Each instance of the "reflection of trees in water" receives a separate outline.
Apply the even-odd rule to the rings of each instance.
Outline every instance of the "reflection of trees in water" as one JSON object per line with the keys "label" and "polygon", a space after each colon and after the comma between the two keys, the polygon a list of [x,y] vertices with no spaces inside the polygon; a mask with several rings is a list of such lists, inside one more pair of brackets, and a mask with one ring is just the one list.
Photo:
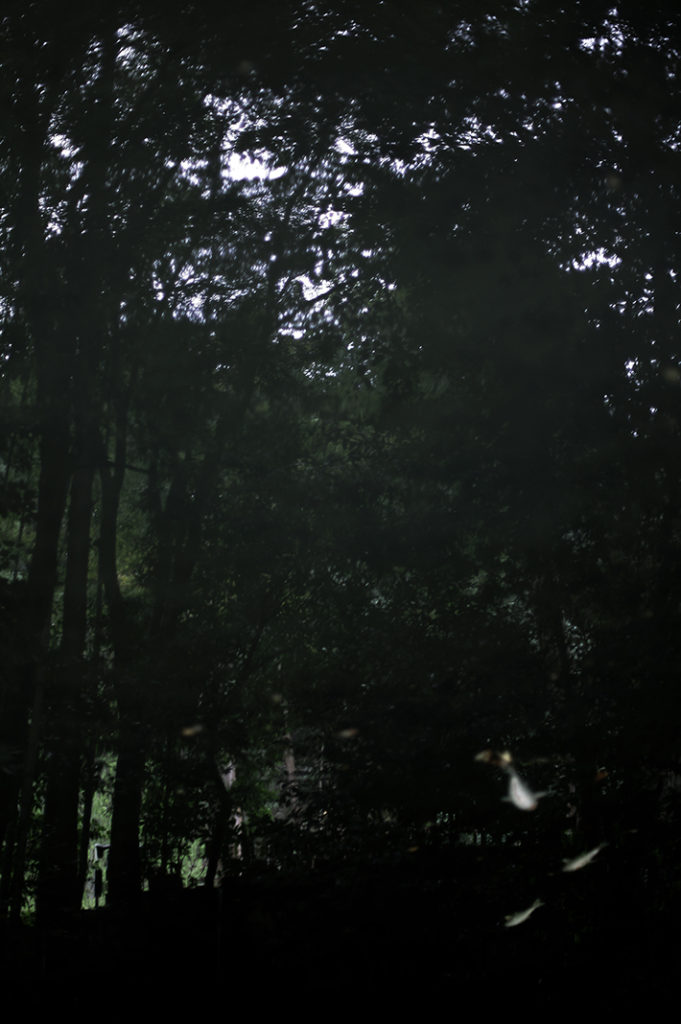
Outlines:
{"label": "reflection of trees in water", "polygon": [[[578,851],[643,835],[660,856],[676,820],[679,502],[678,313],[675,58],[654,9],[601,16],[590,7],[499,6],[465,18],[454,8],[397,9],[293,6],[219,23],[152,10],[66,18],[42,3],[5,14],[3,168],[8,185],[2,220],[0,534],[3,671],[0,687],[1,902],[17,915],[34,880],[45,919],[78,904],[88,816],[111,841],[112,890],[124,899],[140,890],[144,865],[165,875],[204,842],[211,882],[222,858],[252,863],[283,829],[307,864],[460,845],[561,849],[568,831]],[[514,831],[474,770],[471,753],[494,743],[551,760],[531,785],[558,791],[533,809],[540,842]],[[112,807],[102,810],[87,792],[96,749],[116,758]],[[229,764],[235,778],[217,781],[214,766]]]}

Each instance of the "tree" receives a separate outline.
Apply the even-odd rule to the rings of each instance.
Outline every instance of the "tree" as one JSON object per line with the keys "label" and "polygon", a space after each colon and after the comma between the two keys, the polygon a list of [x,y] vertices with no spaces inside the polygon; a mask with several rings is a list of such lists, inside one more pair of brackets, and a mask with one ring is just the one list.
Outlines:
{"label": "tree", "polygon": [[[485,811],[471,755],[496,742],[554,760],[563,790],[577,784],[583,809],[594,804],[595,764],[608,759],[641,783],[676,761],[677,505],[676,197],[675,28],[659,8],[497,3],[475,6],[300,2],[218,17],[183,6],[103,5],[68,20],[49,3],[11,6],[3,17],[7,202],[3,215],[3,457],[2,603],[13,626],[5,632],[2,743],[11,768],[0,789],[5,865],[13,861],[15,911],[20,905],[33,810],[43,817],[38,893],[43,918],[80,906],[84,821],[78,803],[97,748],[116,754],[109,896],[134,901],[146,857],[164,868],[199,835],[210,840],[211,875],[237,798],[218,778],[232,764],[245,817],[255,819],[273,802],[285,749],[295,757],[305,829],[356,830],[356,856],[390,818],[408,833],[445,814],[472,822]],[[652,742],[637,731],[650,706],[665,708],[665,726]],[[238,177],[249,158],[254,177]]]}

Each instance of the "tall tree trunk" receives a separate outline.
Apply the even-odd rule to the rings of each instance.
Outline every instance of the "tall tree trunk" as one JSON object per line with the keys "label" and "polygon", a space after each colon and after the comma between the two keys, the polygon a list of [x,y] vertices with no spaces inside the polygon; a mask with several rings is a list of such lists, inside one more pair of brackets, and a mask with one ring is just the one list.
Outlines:
{"label": "tall tree trunk", "polygon": [[74,435],[74,463],[69,505],[68,542],[60,664],[49,704],[51,713],[51,736],[53,743],[48,771],[38,903],[39,916],[80,908],[81,897],[78,864],[78,810],[81,761],[83,754],[82,690],[85,676],[85,650],[88,620],[87,600],[93,482],[98,445],[97,438],[102,414],[98,402],[101,392],[100,369],[102,340],[111,330],[111,296],[106,263],[111,248],[107,214],[108,189],[107,166],[113,127],[113,89],[116,43],[113,23],[103,26],[99,65],[90,93],[85,132],[83,179],[89,196],[83,229],[71,238],[68,267],[70,291],[75,300],[68,319],[74,333],[72,412]]}
{"label": "tall tree trunk", "polygon": [[38,499],[34,541],[26,587],[26,619],[28,635],[24,653],[24,703],[17,729],[25,743],[24,771],[10,887],[11,915],[16,918],[21,910],[26,849],[33,808],[33,794],[48,669],[47,662],[53,601],[58,575],[58,549],[70,473],[70,370],[72,363],[72,340],[64,328],[56,299],[60,292],[46,246],[40,207],[42,162],[45,148],[51,103],[48,89],[40,100],[34,82],[27,79],[19,83],[14,116],[16,123],[23,126],[19,181],[13,212],[16,238],[22,243],[16,254],[23,274],[19,299],[25,315],[34,352],[38,407],[40,412]]}
{"label": "tall tree trunk", "polygon": [[63,626],[60,661],[49,698],[51,714],[50,729],[50,756],[48,768],[37,914],[44,919],[64,911],[76,911],[80,907],[82,892],[79,882],[78,857],[78,809],[81,762],[83,754],[82,688],[85,669],[85,649],[87,625],[87,594],[92,504],[93,464],[88,443],[81,452],[81,464],[74,472],[71,489],[68,526],[68,548],[64,600]]}
{"label": "tall tree trunk", "polygon": [[116,335],[112,340],[112,351],[114,355],[114,377],[111,387],[115,409],[115,451],[112,467],[105,446],[100,450],[99,469],[102,491],[101,523],[99,541],[100,572],[109,619],[115,666],[115,688],[118,711],[117,761],[112,806],[112,821],[108,862],[106,899],[108,903],[134,904],[141,891],[141,861],[139,849],[139,830],[145,762],[143,730],[138,688],[139,655],[138,624],[130,617],[119,585],[117,567],[117,522],[120,497],[125,476],[128,421],[128,390],[118,374],[117,347],[119,340]]}
{"label": "tall tree trunk", "polygon": [[119,716],[118,754],[114,787],[111,838],[109,857],[107,902],[111,904],[135,905],[141,891],[141,861],[139,845],[139,831],[145,763],[145,748],[143,728],[140,723],[135,692],[138,684],[137,678],[119,681],[117,688]]}

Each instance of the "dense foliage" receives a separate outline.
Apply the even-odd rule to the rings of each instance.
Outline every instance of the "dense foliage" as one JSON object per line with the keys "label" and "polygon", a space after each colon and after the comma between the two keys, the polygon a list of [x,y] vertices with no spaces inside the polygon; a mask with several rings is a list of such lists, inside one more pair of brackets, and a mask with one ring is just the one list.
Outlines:
{"label": "dense foliage", "polygon": [[[679,271],[679,18],[658,5],[498,0],[493,3],[255,2],[217,18],[203,4],[92,3],[77,16],[46,0],[5,5],[2,13],[0,283],[0,792],[2,908],[15,918],[34,901],[44,921],[82,906],[94,841],[110,847],[106,899],[133,902],[147,882],[212,882],[262,864],[289,873],[321,865],[369,864],[475,840],[617,845],[645,826],[658,864],[666,828],[678,820],[681,612]],[[494,775],[473,760],[484,747],[507,749],[551,795],[531,822],[499,802]]]}

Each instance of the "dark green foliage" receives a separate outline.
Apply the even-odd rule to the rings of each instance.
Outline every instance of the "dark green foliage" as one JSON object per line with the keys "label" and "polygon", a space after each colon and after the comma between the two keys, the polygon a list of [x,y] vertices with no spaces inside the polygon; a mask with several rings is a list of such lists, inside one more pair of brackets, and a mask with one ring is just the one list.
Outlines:
{"label": "dark green foliage", "polygon": [[[202,4],[99,4],[68,16],[49,2],[5,5],[0,53],[3,199],[0,244],[0,903],[15,919],[35,891],[44,924],[66,920],[79,909],[89,839],[111,840],[108,899],[137,907],[144,879],[208,881],[267,872],[298,880],[315,871],[358,880],[357,921],[377,874],[391,866],[404,905],[432,875],[481,949],[508,887],[531,899],[548,876],[547,859],[608,840],[618,880],[634,865],[638,925],[678,887],[670,837],[678,821],[681,502],[679,309],[678,18],[658,5],[580,3],[321,3],[293,0],[210,13]],[[577,895],[549,880],[585,967],[615,914],[616,885],[607,883],[598,921],[588,916],[596,884]],[[519,771],[550,794],[530,816],[500,802],[507,779],[472,759],[485,748],[512,751]],[[260,940],[293,968],[278,908],[262,912]],[[368,926],[376,941],[390,946],[391,909],[387,896]],[[470,878],[483,911],[447,888],[456,871]],[[112,821],[88,820],[101,792],[111,793]],[[338,922],[339,936],[361,930],[352,917]],[[448,930],[437,917],[431,955]],[[116,763],[113,784],[98,770]],[[410,928],[425,927],[412,906]]]}

